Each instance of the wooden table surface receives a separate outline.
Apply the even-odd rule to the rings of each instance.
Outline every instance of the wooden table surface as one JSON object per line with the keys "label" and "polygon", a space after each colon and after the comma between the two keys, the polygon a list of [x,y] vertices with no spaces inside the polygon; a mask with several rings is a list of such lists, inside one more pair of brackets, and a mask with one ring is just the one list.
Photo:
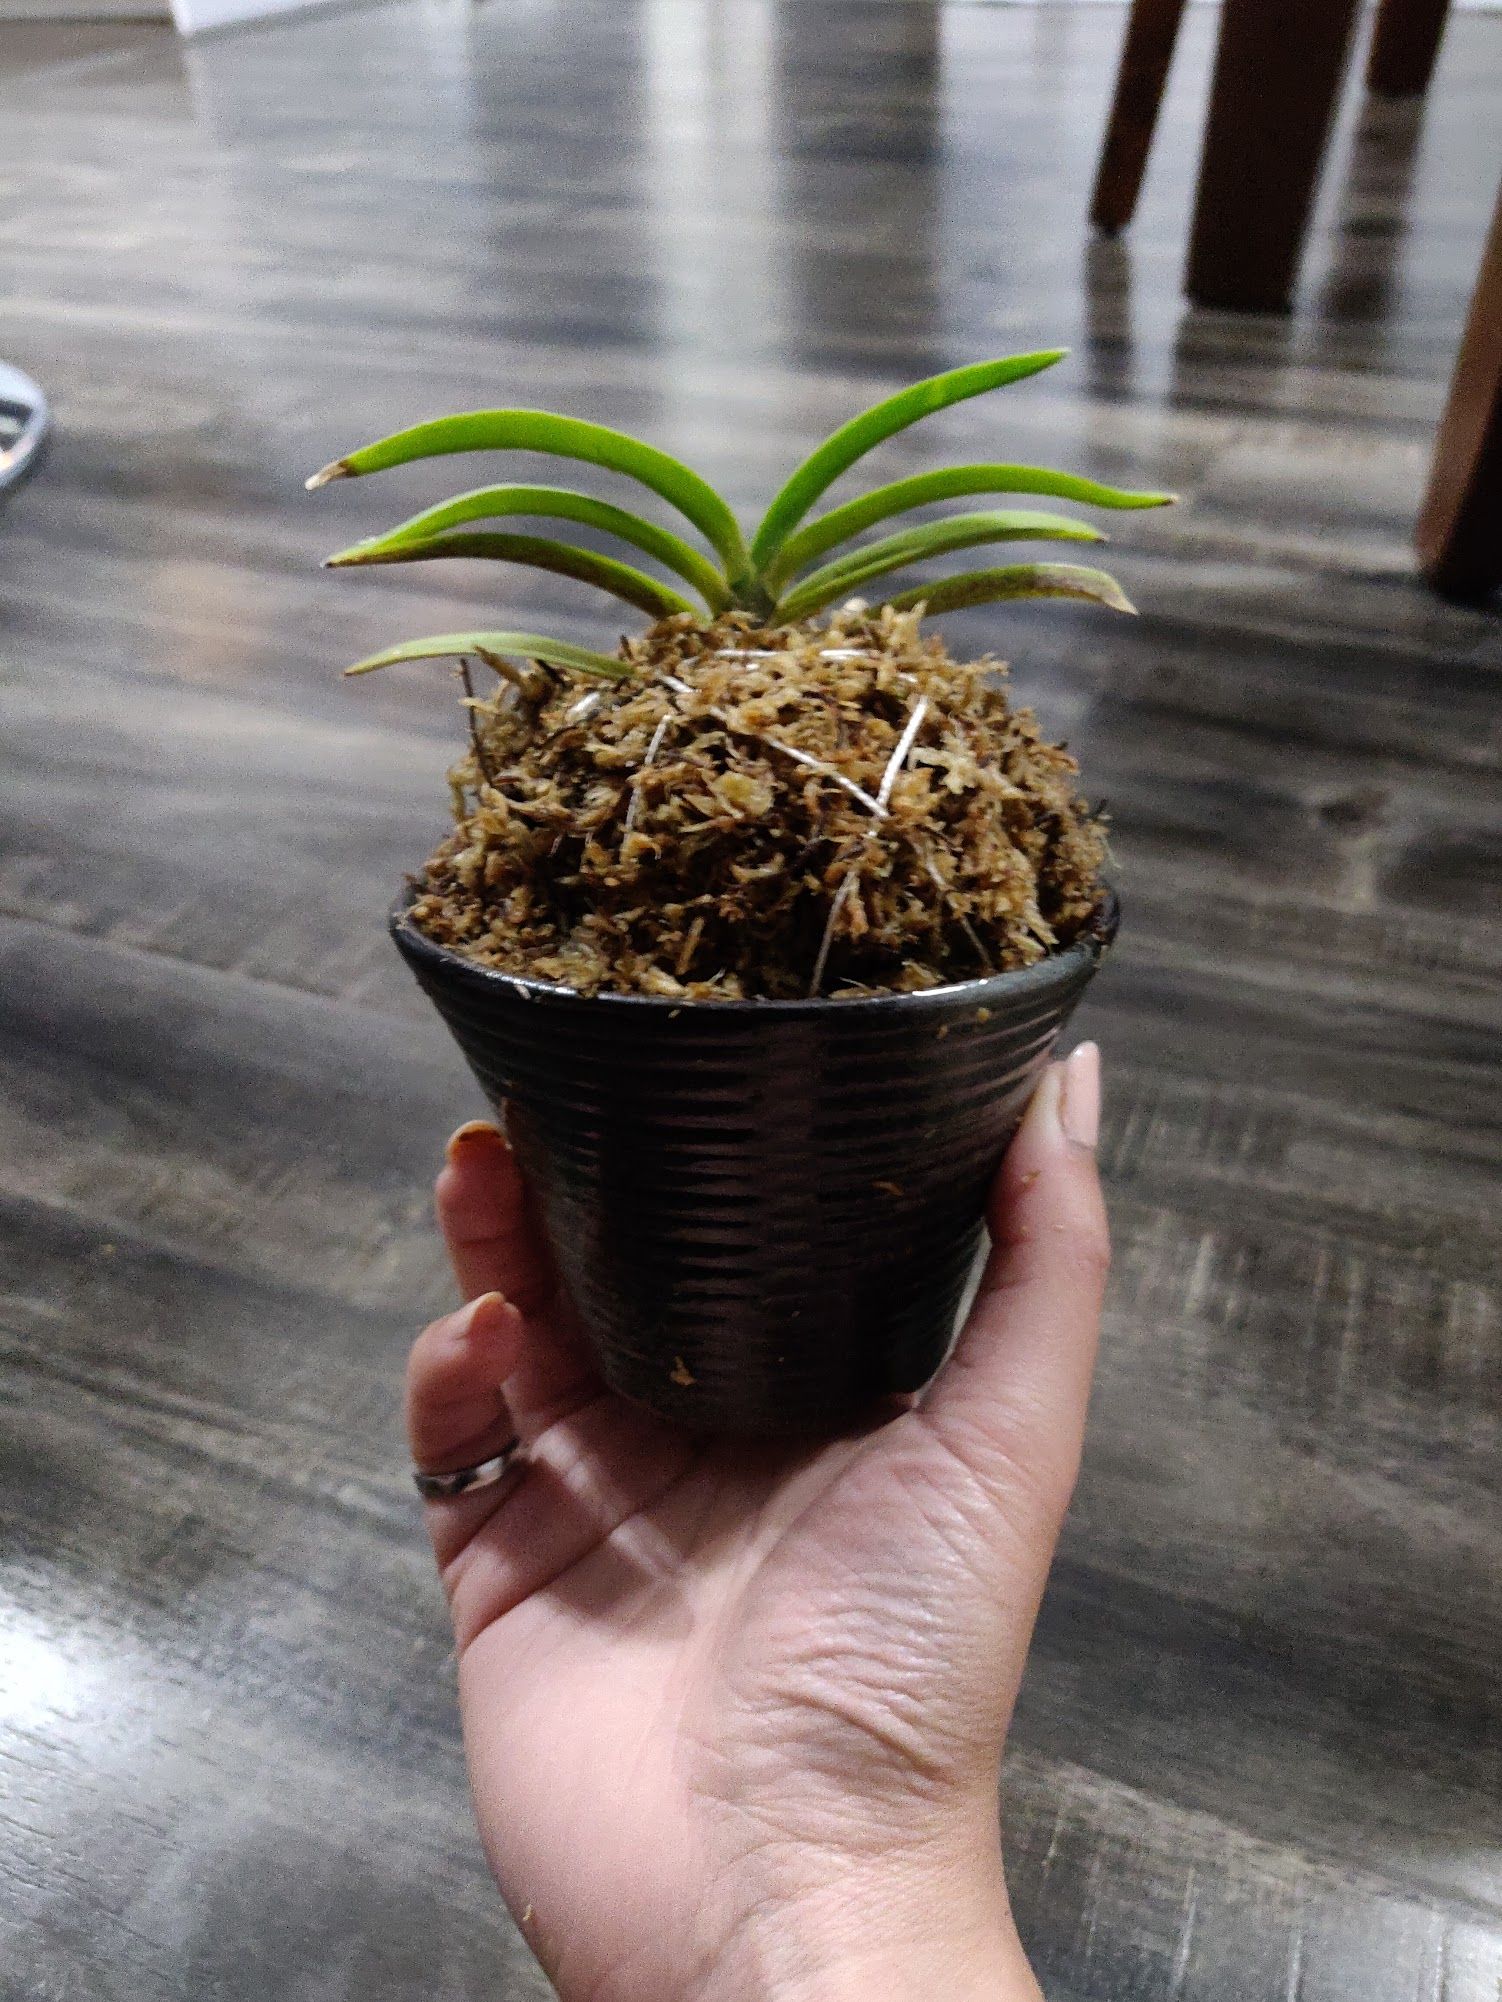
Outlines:
{"label": "wooden table surface", "polygon": [[1414,580],[1408,539],[1494,185],[1502,19],[1456,18],[1427,113],[1386,110],[1344,141],[1294,318],[1251,321],[1184,310],[1176,292],[1212,20],[1194,13],[1132,241],[1092,246],[1082,220],[1122,20],[1115,12],[762,0],[518,0],[476,11],[438,1],[281,23],[183,48],[153,29],[66,61],[0,58],[0,352],[44,382],[59,419],[52,461],[0,520],[0,1993],[31,2002],[462,2002],[543,1992],[481,1866],[466,1807],[446,1628],[409,1494],[397,1416],[398,1367],[412,1328],[448,1298],[426,1206],[440,1140],[476,1097],[380,931],[386,897],[438,827],[456,718],[441,668],[342,685],[345,659],[488,608],[598,644],[618,627],[579,586],[466,568],[323,577],[315,559],[461,483],[439,466],[307,497],[300,478],[342,448],[449,406],[540,401],[638,428],[722,481],[747,512],[821,432],[909,376],[980,355],[1067,340],[1072,363],[886,448],[884,478],[946,454],[1045,460],[1185,494],[1182,510],[1117,519],[1115,559],[1141,621],[1048,605],[953,618],[955,642],[997,648],[1113,810],[1127,928],[1080,1022],[1107,1051],[1106,1170],[1119,1248],[1087,1465],[1041,1625],[1011,1752],[1008,1843],[1020,1920],[1054,2002],[1496,2002],[1502,1977],[1502,1402],[1496,1224],[1502,626],[1436,600]]}

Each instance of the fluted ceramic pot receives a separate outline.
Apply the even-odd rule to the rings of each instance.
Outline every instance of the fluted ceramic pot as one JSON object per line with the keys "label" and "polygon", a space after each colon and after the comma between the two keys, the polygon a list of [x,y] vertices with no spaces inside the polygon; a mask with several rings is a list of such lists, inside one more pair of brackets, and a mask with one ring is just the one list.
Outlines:
{"label": "fluted ceramic pot", "polygon": [[981,1237],[986,1190],[1049,1053],[1116,932],[1117,902],[1109,896],[1091,930],[1068,949],[1025,969],[927,992],[847,1000],[700,1002],[573,991],[484,968],[430,941],[407,919],[408,893],[391,915],[394,941],[448,1025],[506,1130],[537,1201],[561,1276],[610,1386],[692,1429],[749,1436],[828,1432],[862,1421],[884,1396],[919,1389],[942,1364]]}

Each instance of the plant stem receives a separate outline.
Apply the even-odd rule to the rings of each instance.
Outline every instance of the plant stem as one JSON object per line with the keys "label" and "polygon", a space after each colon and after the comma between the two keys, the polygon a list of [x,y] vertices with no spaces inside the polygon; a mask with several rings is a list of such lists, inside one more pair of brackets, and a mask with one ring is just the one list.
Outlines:
{"label": "plant stem", "polygon": [[731,581],[731,600],[733,608],[748,611],[762,621],[770,619],[776,610],[776,599],[760,576],[749,570]]}

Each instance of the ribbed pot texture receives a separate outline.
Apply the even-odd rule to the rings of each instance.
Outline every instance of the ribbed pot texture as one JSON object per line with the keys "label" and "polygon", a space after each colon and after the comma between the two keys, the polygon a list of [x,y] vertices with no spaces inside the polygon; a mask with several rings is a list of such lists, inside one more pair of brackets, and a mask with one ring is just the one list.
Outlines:
{"label": "ribbed pot texture", "polygon": [[498,1111],[539,1205],[558,1269],[611,1387],[692,1429],[749,1436],[829,1432],[859,1421],[883,1395],[919,1389],[943,1362],[981,1237],[985,1193],[1042,1067],[1117,929],[1113,895],[1088,937],[1033,967],[931,992],[840,1001],[687,1003],[610,993],[590,997],[483,968],[433,943],[406,920],[407,895],[391,915],[393,937]]}

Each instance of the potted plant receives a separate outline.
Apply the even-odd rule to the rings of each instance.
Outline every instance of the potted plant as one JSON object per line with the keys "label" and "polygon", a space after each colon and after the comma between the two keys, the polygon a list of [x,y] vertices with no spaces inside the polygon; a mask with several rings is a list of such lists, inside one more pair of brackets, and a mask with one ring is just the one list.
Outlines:
{"label": "potted plant", "polygon": [[[923,416],[1049,367],[1062,350],[978,363],[920,382],[844,424],[791,475],[748,543],[725,500],[680,461],[623,433],[570,417],[513,408],[442,417],[364,447],[314,475],[310,487],[447,453],[510,448],[581,460],[633,478],[675,508],[707,546],[583,492],[530,484],[468,491],[330,559],[336,568],[473,556],[534,565],[604,588],[652,619],[612,655],[531,633],[479,630],[409,641],[355,664],[351,675],[431,657],[461,661],[470,746],[451,776],[455,825],[394,908],[393,937],[506,1123],[577,1314],[616,1389],[690,1426],[755,1434],[831,1428],[925,1382],[942,1361],[981,1236],[986,1187],[1054,1042],[1110,941],[1117,921],[1099,820],[1075,794],[1075,762],[1010,702],[996,661],[956,662],[920,621],[960,606],[1051,595],[1132,610],[1113,578],[1073,564],[1029,561],[886,591],[891,574],[947,552],[1012,541],[1095,541],[1099,531],[1072,516],[1013,508],[960,512],[856,540],[897,515],[966,495],[1032,495],[1122,509],[1168,501],[1037,467],[989,463],[947,467],[894,482],[808,519],[818,498],[871,448]],[[578,523],[635,547],[674,581],[593,549],[495,524],[515,517]],[[478,695],[469,662],[496,676]]]}

